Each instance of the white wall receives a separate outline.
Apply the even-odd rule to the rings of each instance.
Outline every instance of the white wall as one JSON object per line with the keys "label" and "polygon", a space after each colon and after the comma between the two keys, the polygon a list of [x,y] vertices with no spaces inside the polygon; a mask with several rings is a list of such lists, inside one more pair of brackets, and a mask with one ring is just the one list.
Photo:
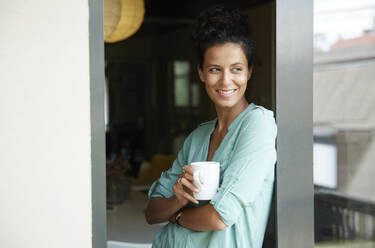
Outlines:
{"label": "white wall", "polygon": [[0,164],[0,248],[32,247],[43,248],[91,247],[91,216],[92,212],[91,201],[90,107],[89,70],[89,12],[87,0],[66,0],[62,1],[46,0],[28,0],[22,1],[0,0]]}

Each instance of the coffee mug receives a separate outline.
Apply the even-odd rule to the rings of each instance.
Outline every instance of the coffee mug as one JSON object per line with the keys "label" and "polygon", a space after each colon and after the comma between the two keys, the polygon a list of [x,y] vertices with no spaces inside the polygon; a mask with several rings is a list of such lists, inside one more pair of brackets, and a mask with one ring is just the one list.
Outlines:
{"label": "coffee mug", "polygon": [[[197,187],[199,192],[197,193],[194,192],[194,198],[198,200],[211,200],[216,193],[219,186],[220,172],[220,163],[211,161],[205,161],[203,162],[195,162],[190,164],[194,171],[194,179],[193,183],[195,187]],[[203,181],[203,183],[200,182]]]}

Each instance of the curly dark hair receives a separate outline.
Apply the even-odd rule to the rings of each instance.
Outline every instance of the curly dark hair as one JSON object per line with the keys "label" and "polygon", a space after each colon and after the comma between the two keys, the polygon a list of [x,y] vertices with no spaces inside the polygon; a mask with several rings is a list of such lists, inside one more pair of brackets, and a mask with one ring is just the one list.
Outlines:
{"label": "curly dark hair", "polygon": [[195,30],[193,37],[198,58],[198,62],[201,69],[203,67],[204,55],[206,50],[210,47],[227,43],[232,42],[240,45],[246,56],[249,68],[252,67],[254,60],[254,43],[249,34],[248,27],[248,17],[245,15],[240,13],[239,9],[224,5],[216,5],[201,12],[196,21]]}

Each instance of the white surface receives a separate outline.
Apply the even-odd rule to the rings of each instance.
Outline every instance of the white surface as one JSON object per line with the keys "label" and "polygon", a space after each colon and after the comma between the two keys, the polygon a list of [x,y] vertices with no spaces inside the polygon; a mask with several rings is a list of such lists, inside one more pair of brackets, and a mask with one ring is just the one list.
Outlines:
{"label": "white surface", "polygon": [[0,248],[63,248],[72,247],[87,248],[91,247],[91,210],[90,100],[89,95],[89,69],[88,0],[75,0],[53,1],[48,0],[26,1],[0,0],[0,7],[0,146],[0,193],[1,197],[0,212]]}
{"label": "white surface", "polygon": [[134,191],[131,192],[130,200],[125,201],[123,204],[115,206],[113,211],[107,211],[107,240],[112,241],[118,241],[132,243],[151,244],[154,237],[162,227],[162,226],[166,224],[156,225],[149,225],[146,221],[144,215],[144,210],[147,205],[147,196],[145,193]]}
{"label": "white surface", "polygon": [[326,187],[333,188],[337,188],[337,147],[333,144],[314,143],[313,147],[314,167],[314,184]]}
{"label": "white surface", "polygon": [[107,244],[107,248],[151,248],[152,246],[152,244],[139,244],[124,242],[112,241],[108,241]]}

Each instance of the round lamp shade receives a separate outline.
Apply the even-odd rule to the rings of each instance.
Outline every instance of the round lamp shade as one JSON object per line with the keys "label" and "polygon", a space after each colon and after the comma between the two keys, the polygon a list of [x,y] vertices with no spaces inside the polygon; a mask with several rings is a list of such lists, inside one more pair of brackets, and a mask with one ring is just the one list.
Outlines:
{"label": "round lamp shade", "polygon": [[145,8],[144,0],[104,0],[104,41],[110,43],[117,42],[125,39],[131,36],[138,30],[142,23],[144,18]]}

